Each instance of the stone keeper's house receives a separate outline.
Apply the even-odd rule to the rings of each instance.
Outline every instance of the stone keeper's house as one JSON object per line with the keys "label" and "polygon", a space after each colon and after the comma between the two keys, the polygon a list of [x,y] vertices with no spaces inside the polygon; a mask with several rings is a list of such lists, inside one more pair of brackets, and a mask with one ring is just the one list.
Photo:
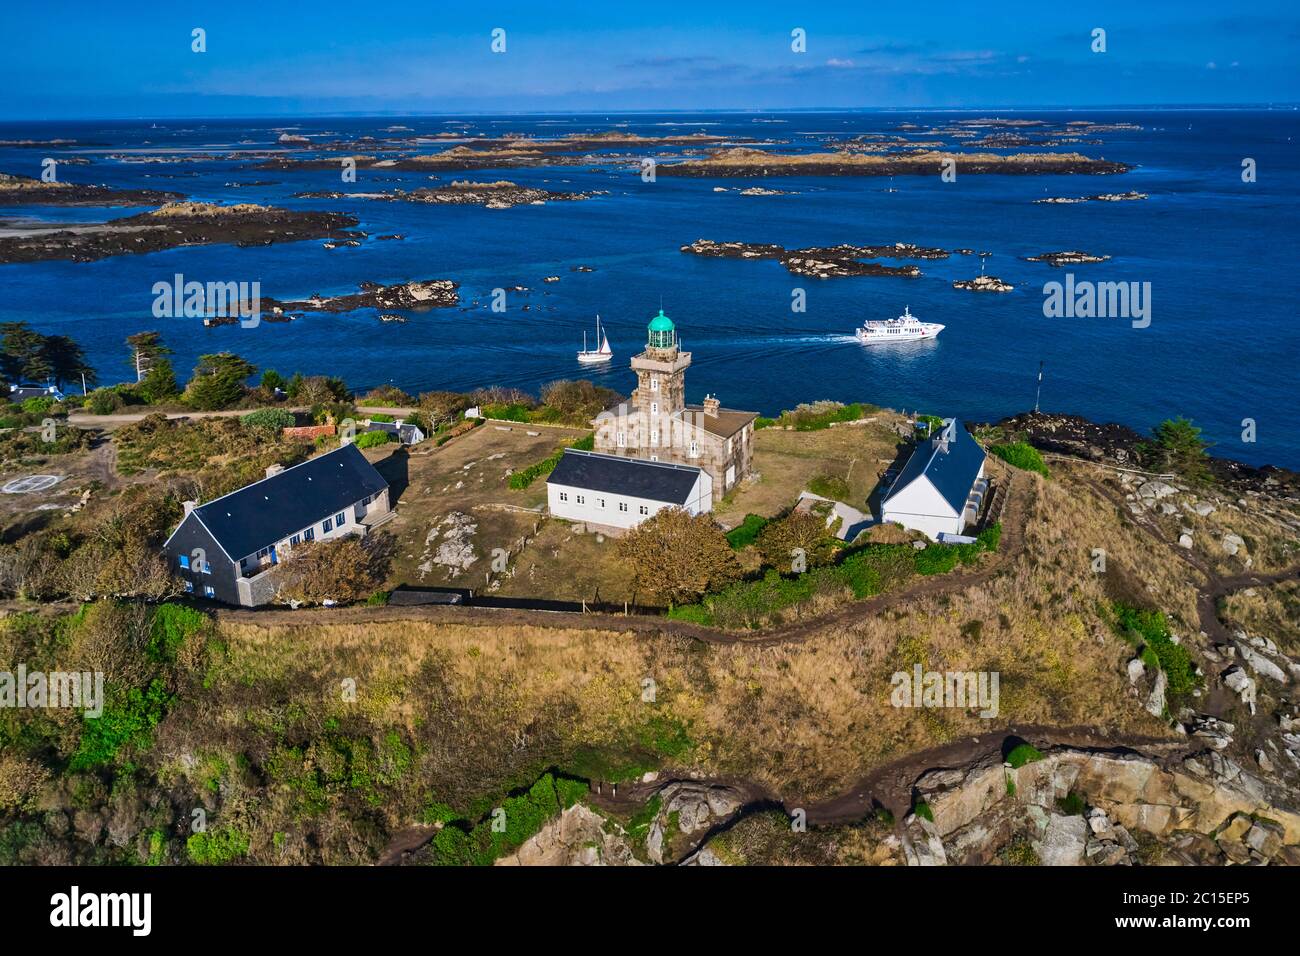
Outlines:
{"label": "stone keeper's house", "polygon": [[704,469],[712,479],[714,497],[721,497],[750,472],[752,464],[754,421],[759,413],[722,408],[716,397],[706,396],[700,405],[686,404],[684,378],[692,353],[680,351],[674,323],[661,311],[649,324],[646,349],[630,361],[639,383],[628,402],[602,412],[595,421],[595,451],[605,454],[690,465]]}

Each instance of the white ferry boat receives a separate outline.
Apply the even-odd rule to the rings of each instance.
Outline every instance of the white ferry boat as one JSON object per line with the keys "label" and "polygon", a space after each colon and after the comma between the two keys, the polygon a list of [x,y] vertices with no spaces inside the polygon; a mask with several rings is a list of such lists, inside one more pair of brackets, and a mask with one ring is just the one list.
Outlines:
{"label": "white ferry boat", "polygon": [[608,362],[614,357],[607,338],[602,331],[598,314],[596,320],[596,340],[598,347],[592,350],[587,350],[586,336],[584,331],[583,349],[577,353],[577,361],[586,364],[591,364]]}
{"label": "white ferry boat", "polygon": [[895,319],[879,321],[867,321],[855,334],[862,344],[873,344],[934,338],[946,327],[942,324],[922,322],[910,314],[910,308],[906,306],[904,314]]}

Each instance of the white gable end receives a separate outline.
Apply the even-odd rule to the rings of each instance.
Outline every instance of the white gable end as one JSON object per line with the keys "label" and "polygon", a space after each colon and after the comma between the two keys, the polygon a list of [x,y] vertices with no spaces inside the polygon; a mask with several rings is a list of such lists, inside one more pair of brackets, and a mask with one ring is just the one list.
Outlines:
{"label": "white gable end", "polygon": [[957,513],[933,485],[927,476],[920,475],[902,489],[890,493],[883,507],[885,520],[891,520],[889,516],[893,513],[950,518],[960,517]]}

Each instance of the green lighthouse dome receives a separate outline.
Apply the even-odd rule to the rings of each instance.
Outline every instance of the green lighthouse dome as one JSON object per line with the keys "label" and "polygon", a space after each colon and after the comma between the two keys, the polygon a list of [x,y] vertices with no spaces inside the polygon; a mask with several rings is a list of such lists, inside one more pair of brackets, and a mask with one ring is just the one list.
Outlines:
{"label": "green lighthouse dome", "polygon": [[661,308],[658,313],[650,322],[648,328],[649,332],[648,343],[649,347],[667,349],[675,346],[675,325],[666,315]]}

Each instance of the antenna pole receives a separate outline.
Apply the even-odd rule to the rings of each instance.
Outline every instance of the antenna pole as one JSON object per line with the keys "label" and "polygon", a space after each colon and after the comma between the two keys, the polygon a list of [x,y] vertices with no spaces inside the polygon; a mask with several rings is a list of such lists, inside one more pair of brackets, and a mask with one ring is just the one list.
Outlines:
{"label": "antenna pole", "polygon": [[1041,389],[1043,374],[1043,361],[1040,360],[1037,382],[1036,398],[1034,408],[1034,414],[1038,414],[1041,395]]}

